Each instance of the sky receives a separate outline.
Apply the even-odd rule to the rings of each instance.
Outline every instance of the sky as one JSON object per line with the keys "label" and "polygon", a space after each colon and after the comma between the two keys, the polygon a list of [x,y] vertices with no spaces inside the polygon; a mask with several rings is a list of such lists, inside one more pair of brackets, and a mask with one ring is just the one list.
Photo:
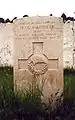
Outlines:
{"label": "sky", "polygon": [[23,15],[36,16],[36,15],[41,16],[49,16],[50,14],[54,14],[52,15],[55,16],[60,17],[62,13],[64,13],[68,16],[73,16],[74,18],[75,14],[75,0],[0,0],[0,17],[3,17],[5,19],[10,18],[8,19],[13,19],[15,17],[22,18]]}

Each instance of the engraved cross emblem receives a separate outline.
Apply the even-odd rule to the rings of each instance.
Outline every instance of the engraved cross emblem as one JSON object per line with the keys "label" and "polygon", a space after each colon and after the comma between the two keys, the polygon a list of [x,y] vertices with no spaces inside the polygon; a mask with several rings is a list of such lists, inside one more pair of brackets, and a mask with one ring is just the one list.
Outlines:
{"label": "engraved cross emblem", "polygon": [[52,68],[53,66],[55,70],[55,67],[57,70],[58,66],[58,59],[49,59],[46,57],[47,56],[43,54],[43,42],[32,42],[32,46],[33,52],[32,50],[32,55],[30,55],[27,59],[23,58],[25,59],[18,59],[18,69],[27,69],[31,72],[33,73],[34,72],[38,73],[37,74],[41,73],[44,74],[48,69],[49,68],[50,70],[52,64]]}

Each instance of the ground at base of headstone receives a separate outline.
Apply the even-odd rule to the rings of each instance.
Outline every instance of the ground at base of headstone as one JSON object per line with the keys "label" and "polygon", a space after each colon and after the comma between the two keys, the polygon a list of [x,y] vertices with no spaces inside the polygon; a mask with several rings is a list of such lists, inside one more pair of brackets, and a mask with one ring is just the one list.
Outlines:
{"label": "ground at base of headstone", "polygon": [[0,120],[75,120],[75,97],[74,93],[75,87],[74,80],[75,82],[75,74],[69,73],[65,73],[64,79],[65,87],[64,99],[62,104],[58,107],[52,111],[51,106],[50,104],[46,105],[41,103],[40,94],[41,96],[41,92],[37,87],[32,97],[31,91],[27,91],[27,94],[25,94],[24,99],[19,99],[20,96],[16,95],[15,97],[13,90],[13,85],[12,87],[13,81],[12,83],[13,75],[13,68],[7,67],[4,68],[0,68]]}

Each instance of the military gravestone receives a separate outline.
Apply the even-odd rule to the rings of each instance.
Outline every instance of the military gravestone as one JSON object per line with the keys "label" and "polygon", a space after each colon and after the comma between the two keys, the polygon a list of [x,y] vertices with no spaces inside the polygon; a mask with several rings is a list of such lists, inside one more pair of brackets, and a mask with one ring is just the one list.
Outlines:
{"label": "military gravestone", "polygon": [[34,74],[39,77],[38,78],[36,82],[41,86],[43,82],[43,89],[44,99],[47,101],[51,94],[57,93],[58,89],[61,91],[63,90],[63,62],[62,55],[63,31],[63,23],[61,19],[60,18],[52,17],[46,17],[40,16],[42,17],[28,17],[20,19],[14,21],[14,86],[15,90],[18,89],[27,87],[29,81],[29,83],[31,83],[33,79],[33,76]]}

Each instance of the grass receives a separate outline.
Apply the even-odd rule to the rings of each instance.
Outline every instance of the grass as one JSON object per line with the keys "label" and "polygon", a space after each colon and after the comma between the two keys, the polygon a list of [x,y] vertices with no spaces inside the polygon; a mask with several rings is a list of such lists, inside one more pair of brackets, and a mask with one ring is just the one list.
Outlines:
{"label": "grass", "polygon": [[[5,97],[6,100],[9,96],[11,97],[12,94],[12,91],[13,91],[13,68],[12,67],[5,67],[3,68],[3,67],[0,67],[0,98],[2,96],[2,97]],[[0,99],[0,100],[2,100]],[[3,95],[4,95],[4,96]]]}
{"label": "grass", "polygon": [[66,91],[65,94],[65,98],[71,98],[75,99],[75,72],[69,71],[68,72],[64,72],[64,90]]}
{"label": "grass", "polygon": [[[7,93],[10,94],[11,92],[10,91],[14,90],[13,89],[13,68],[11,67],[3,67],[5,68],[1,67],[0,68],[0,89],[2,89],[2,87],[6,89]],[[75,72],[69,70],[65,70],[64,73],[64,89],[66,92],[65,93],[65,97],[71,98],[75,98]],[[9,91],[10,93],[8,93]]]}
{"label": "grass", "polygon": [[6,88],[10,90],[11,89],[13,89],[13,68],[11,67],[3,67],[5,68],[1,67],[0,68],[0,87],[1,85],[6,87]]}
{"label": "grass", "polygon": [[[33,120],[31,119],[36,120],[75,120],[75,72],[70,70],[68,70],[64,71],[64,91],[65,89],[64,96],[64,101],[62,105],[56,110],[52,112],[50,112],[49,106],[45,106],[47,105],[41,103],[41,99],[40,99],[42,94],[38,86],[33,87],[31,86],[30,85],[29,90],[24,92],[24,95],[22,91],[22,93],[18,94],[15,96],[13,92],[13,68],[11,67],[0,67],[0,120]],[[23,96],[23,99],[20,99],[19,96]]]}

